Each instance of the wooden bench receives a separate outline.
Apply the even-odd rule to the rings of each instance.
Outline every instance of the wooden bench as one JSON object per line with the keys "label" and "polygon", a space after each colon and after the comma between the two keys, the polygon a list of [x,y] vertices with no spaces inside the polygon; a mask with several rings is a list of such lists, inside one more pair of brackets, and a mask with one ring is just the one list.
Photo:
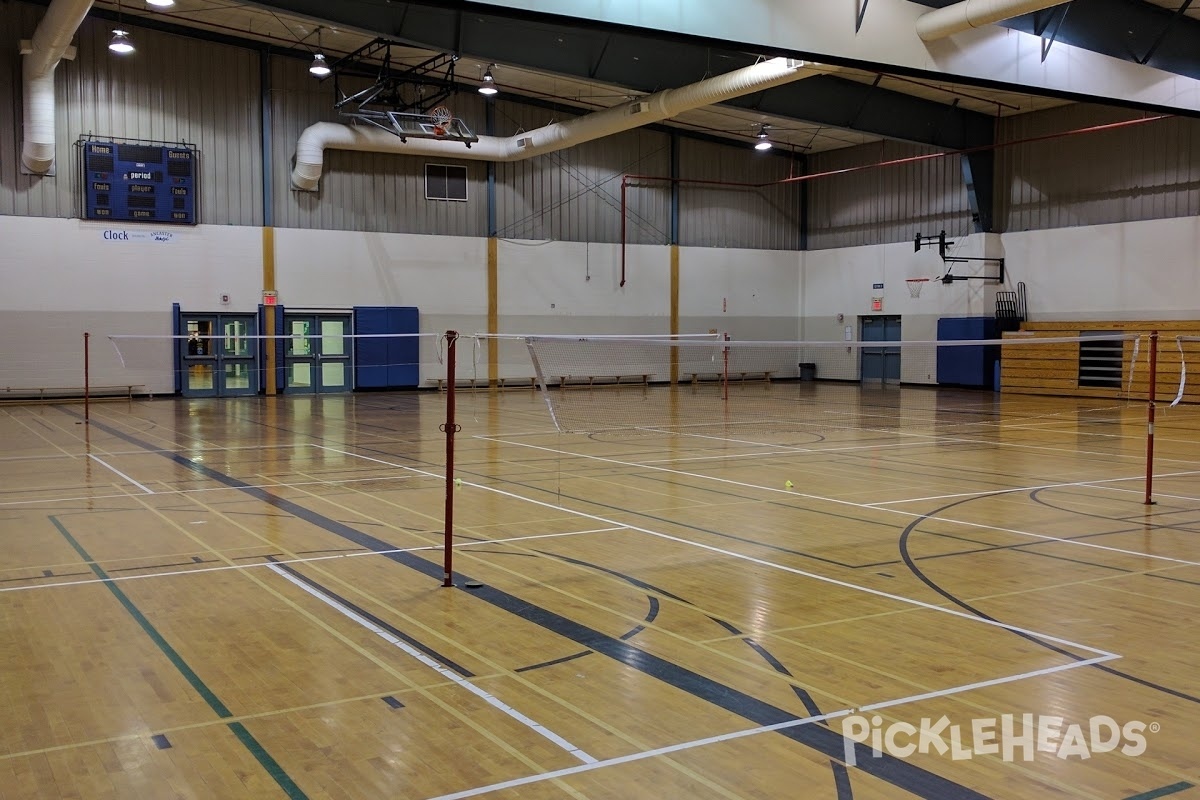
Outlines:
{"label": "wooden bench", "polygon": [[568,375],[555,377],[561,389],[571,385],[586,385],[590,387],[595,386],[598,382],[602,385],[619,385],[624,383],[639,382],[644,386],[648,386],[650,373],[633,373],[629,374],[582,376]]}
{"label": "wooden bench", "polygon": [[67,387],[0,387],[0,399],[25,400],[33,400],[40,401],[69,398],[82,398],[86,395],[93,398],[114,397],[132,399],[135,394],[143,394],[145,388],[145,384],[122,384],[118,385],[105,385],[85,387],[81,386]]}
{"label": "wooden bench", "polygon": [[[500,388],[524,388],[537,389],[537,377],[504,377],[498,379],[496,385]],[[456,378],[455,383],[456,388],[469,389],[473,390],[490,388],[492,384],[487,378]],[[426,380],[426,385],[436,386],[439,392],[446,390],[446,378],[442,378],[431,378]]]}
{"label": "wooden bench", "polygon": [[[750,377],[762,380],[767,383],[770,383],[774,371],[746,371],[742,372],[732,372],[729,376],[731,382],[736,375],[739,381],[743,383]],[[690,372],[692,385],[703,381],[721,381],[723,377],[723,373],[711,372]]]}

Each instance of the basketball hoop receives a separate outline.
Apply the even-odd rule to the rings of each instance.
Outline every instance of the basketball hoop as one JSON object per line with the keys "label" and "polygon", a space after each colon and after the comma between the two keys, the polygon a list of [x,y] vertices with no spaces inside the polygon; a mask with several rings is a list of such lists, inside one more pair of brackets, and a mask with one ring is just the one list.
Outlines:
{"label": "basketball hoop", "polygon": [[430,111],[428,115],[432,118],[434,125],[433,130],[435,135],[439,136],[443,136],[447,134],[449,125],[454,119],[451,111],[446,106],[437,106]]}
{"label": "basketball hoop", "polygon": [[910,293],[910,298],[918,298],[924,285],[929,282],[930,278],[911,278],[906,280],[907,285]]}

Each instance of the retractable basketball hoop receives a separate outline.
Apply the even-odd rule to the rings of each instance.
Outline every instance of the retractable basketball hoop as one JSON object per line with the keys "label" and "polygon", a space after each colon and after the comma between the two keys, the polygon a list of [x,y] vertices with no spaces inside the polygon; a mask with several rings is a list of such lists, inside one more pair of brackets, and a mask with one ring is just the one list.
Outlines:
{"label": "retractable basketball hoop", "polygon": [[931,280],[928,278],[910,278],[905,280],[910,293],[910,298],[917,298],[920,296],[922,288]]}

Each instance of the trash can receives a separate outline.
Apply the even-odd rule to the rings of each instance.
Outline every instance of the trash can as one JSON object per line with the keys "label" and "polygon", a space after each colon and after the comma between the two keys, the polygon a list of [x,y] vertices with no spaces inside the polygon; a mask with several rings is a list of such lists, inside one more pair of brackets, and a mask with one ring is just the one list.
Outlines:
{"label": "trash can", "polygon": [[816,376],[816,364],[812,362],[800,362],[798,365],[800,372],[800,381],[814,381]]}

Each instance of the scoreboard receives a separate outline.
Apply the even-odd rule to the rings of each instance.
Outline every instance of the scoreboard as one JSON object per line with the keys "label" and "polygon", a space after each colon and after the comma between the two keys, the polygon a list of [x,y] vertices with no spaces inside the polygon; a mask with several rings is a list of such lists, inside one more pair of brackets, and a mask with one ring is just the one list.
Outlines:
{"label": "scoreboard", "polygon": [[198,152],[190,147],[87,141],[82,144],[82,158],[84,193],[84,218],[92,220],[144,222],[196,225]]}

